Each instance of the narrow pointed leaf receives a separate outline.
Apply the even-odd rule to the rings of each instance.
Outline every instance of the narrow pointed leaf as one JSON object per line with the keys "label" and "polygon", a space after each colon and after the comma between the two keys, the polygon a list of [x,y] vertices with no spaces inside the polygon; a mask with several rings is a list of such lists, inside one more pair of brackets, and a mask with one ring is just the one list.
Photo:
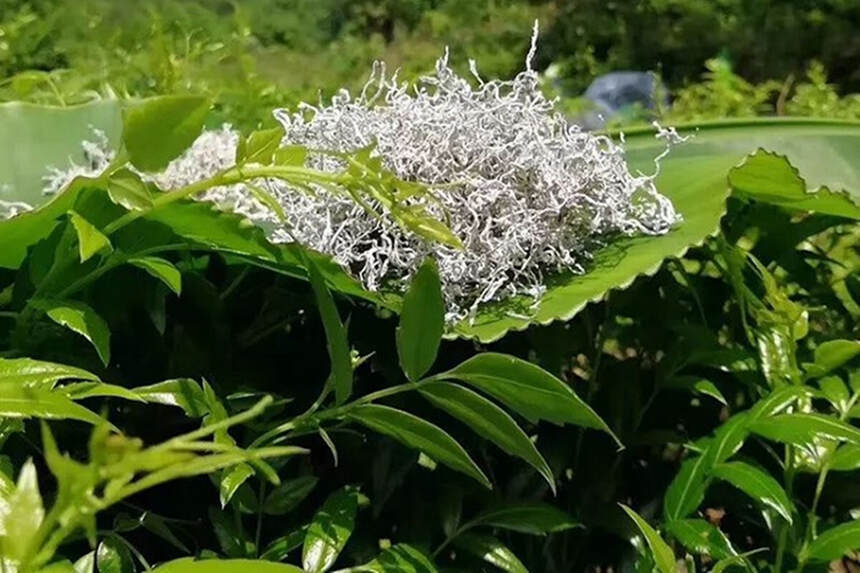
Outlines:
{"label": "narrow pointed leaf", "polygon": [[347,334],[339,315],[333,298],[317,266],[304,251],[300,251],[315,297],[317,305],[327,338],[327,344],[331,365],[331,373],[335,395],[336,404],[342,404],[348,399],[352,392],[352,362]]}
{"label": "narrow pointed leaf", "polygon": [[107,366],[110,361],[110,332],[106,323],[92,308],[80,302],[45,299],[31,301],[32,306],[41,310],[56,323],[66,327],[87,339],[96,350],[102,362]]}
{"label": "narrow pointed leaf", "polygon": [[758,468],[742,462],[727,462],[715,466],[711,472],[714,477],[728,482],[748,495],[753,499],[775,510],[788,522],[792,523],[793,504],[780,484],[771,476]]}
{"label": "narrow pointed leaf", "polygon": [[535,535],[544,535],[583,526],[566,513],[551,505],[538,502],[526,502],[522,503],[505,505],[484,511],[472,520],[472,524],[500,528]]}
{"label": "narrow pointed leaf", "polygon": [[715,559],[722,559],[736,554],[729,541],[723,532],[703,519],[681,519],[668,522],[666,526],[667,532],[683,544],[686,549],[695,555],[706,555]]}
{"label": "narrow pointed leaf", "polygon": [[79,250],[80,261],[84,262],[103,249],[106,250],[112,250],[111,244],[108,238],[92,224],[83,217],[73,211],[69,211],[69,216],[77,235]]}
{"label": "narrow pointed leaf", "polygon": [[668,521],[678,520],[694,512],[703,501],[707,483],[707,473],[710,468],[705,455],[700,455],[682,462],[680,470],[667,489],[664,498],[664,518]]}
{"label": "narrow pointed leaf", "polygon": [[603,430],[620,443],[604,421],[561,380],[537,366],[512,356],[493,353],[481,353],[440,376],[445,378],[461,380],[491,395],[530,421],[545,420],[561,425],[568,423]]}
{"label": "narrow pointed leaf", "polygon": [[345,488],[336,492],[329,497],[314,517],[307,531],[303,545],[302,562],[304,570],[310,573],[321,573],[328,570],[334,564],[347,542],[352,533],[358,506],[358,492],[349,488]]}
{"label": "narrow pointed leaf", "polygon": [[201,417],[209,413],[209,406],[202,388],[197,381],[189,379],[173,379],[146,386],[135,388],[134,392],[147,402],[179,407],[184,410],[186,414],[192,417]]}
{"label": "narrow pointed leaf", "polygon": [[653,528],[640,516],[632,509],[622,504],[619,504],[622,508],[635,523],[643,535],[649,547],[656,566],[660,573],[675,573],[676,569],[675,564],[675,559],[673,551]]}
{"label": "narrow pointed leaf", "polygon": [[465,451],[450,435],[440,428],[413,415],[393,408],[377,405],[361,405],[350,410],[348,418],[360,423],[373,430],[392,437],[404,444],[428,455],[433,459],[473,478],[488,488],[492,487],[486,476]]}
{"label": "narrow pointed leaf", "polygon": [[850,551],[854,551],[860,548],[860,519],[838,525],[822,533],[811,543],[806,552],[809,558],[816,561],[829,561],[839,559]]}
{"label": "narrow pointed leaf", "polygon": [[83,380],[94,381],[98,380],[97,376],[85,370],[66,365],[35,360],[28,358],[18,358],[12,359],[0,358],[0,383],[13,383],[20,386],[37,386],[41,388],[50,389],[60,380]]}
{"label": "narrow pointed leaf", "polygon": [[16,418],[73,419],[90,423],[96,425],[104,423],[103,419],[93,412],[73,401],[61,392],[34,387],[22,387],[11,384],[0,384],[0,416]]}
{"label": "narrow pointed leaf", "polygon": [[546,480],[555,492],[555,480],[549,465],[526,434],[506,412],[479,394],[455,384],[447,382],[434,382],[422,386],[419,392],[432,403],[469,426],[482,437],[491,441],[508,454],[519,457],[534,467]]}
{"label": "narrow pointed leaf", "polygon": [[455,538],[454,545],[458,548],[483,560],[508,573],[528,573],[527,569],[514,553],[493,536],[465,533]]}
{"label": "narrow pointed leaf", "polygon": [[181,272],[171,263],[163,258],[149,256],[130,259],[128,263],[142,269],[152,276],[160,280],[177,295],[181,295]]}
{"label": "narrow pointed leaf", "polygon": [[415,274],[404,297],[399,326],[396,333],[397,348],[401,367],[410,381],[417,381],[432,367],[437,355],[444,327],[444,304],[438,272],[435,262],[431,259],[427,259]]}
{"label": "narrow pointed leaf", "polygon": [[254,473],[253,468],[247,464],[239,464],[229,469],[224,471],[220,477],[218,485],[219,489],[219,496],[222,509],[225,508],[241,485],[247,481]]}
{"label": "narrow pointed leaf", "polygon": [[318,482],[318,478],[311,476],[304,476],[284,481],[269,493],[263,505],[263,511],[268,514],[273,515],[283,515],[295,509],[314,489]]}
{"label": "narrow pointed leaf", "polygon": [[121,386],[99,382],[81,382],[79,383],[66,384],[57,390],[74,400],[79,400],[94,397],[114,397],[132,401],[142,402],[146,401],[133,391]]}
{"label": "narrow pointed leaf", "polygon": [[800,445],[811,443],[817,438],[828,439],[860,443],[860,430],[838,419],[818,414],[795,413],[793,414],[784,414],[754,422],[750,427],[752,431],[766,438],[784,443]]}

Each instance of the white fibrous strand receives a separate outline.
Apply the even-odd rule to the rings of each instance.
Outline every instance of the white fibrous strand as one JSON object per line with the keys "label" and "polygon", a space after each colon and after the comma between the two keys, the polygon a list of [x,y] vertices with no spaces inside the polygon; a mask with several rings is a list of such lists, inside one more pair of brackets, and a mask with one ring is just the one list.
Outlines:
{"label": "white fibrous strand", "polygon": [[[267,190],[282,206],[287,218],[283,223],[241,184],[210,189],[202,197],[265,224],[272,242],[298,242],[331,256],[371,291],[400,290],[428,255],[437,260],[450,323],[474,316],[480,305],[526,294],[534,302],[545,291],[548,277],[562,272],[585,273],[594,252],[617,237],[664,234],[680,220],[670,201],[655,189],[654,175],[632,174],[625,161],[623,148],[608,137],[585,132],[565,119],[541,92],[529,58],[526,69],[510,81],[483,81],[470,61],[471,79],[463,78],[450,68],[447,52],[436,64],[435,73],[409,85],[386,73],[385,65],[376,63],[368,83],[358,96],[342,90],[326,105],[301,104],[296,111],[277,110],[273,113],[285,130],[284,144],[305,146],[311,150],[350,152],[372,146],[386,168],[402,179],[425,185],[428,193],[410,200],[422,204],[430,215],[446,223],[464,246],[458,250],[419,236],[402,227],[388,212],[375,216],[344,193],[313,185],[314,193],[274,178],[253,182]],[[234,163],[239,134],[228,127],[204,133],[184,155],[151,179],[164,189],[174,189],[211,176]],[[344,162],[335,155],[311,152],[307,166],[326,172],[342,172]],[[673,130],[657,129],[667,146],[679,139]]]}

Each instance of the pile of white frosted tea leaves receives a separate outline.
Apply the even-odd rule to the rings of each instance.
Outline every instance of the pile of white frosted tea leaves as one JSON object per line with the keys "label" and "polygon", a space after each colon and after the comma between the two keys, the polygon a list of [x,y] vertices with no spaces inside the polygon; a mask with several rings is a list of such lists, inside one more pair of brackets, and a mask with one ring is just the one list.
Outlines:
{"label": "pile of white frosted tea leaves", "polygon": [[[550,276],[562,272],[585,273],[595,251],[618,237],[665,234],[681,219],[670,201],[655,189],[654,175],[632,174],[625,161],[623,147],[608,137],[589,133],[570,123],[540,91],[538,74],[531,68],[534,40],[523,71],[511,80],[483,80],[471,61],[469,78],[457,74],[449,64],[448,51],[436,64],[435,73],[406,84],[378,62],[360,95],[342,90],[326,104],[302,104],[295,110],[276,110],[273,115],[286,131],[281,145],[301,145],[310,150],[306,167],[335,172],[343,170],[343,160],[336,154],[312,151],[352,152],[372,146],[373,154],[400,179],[424,185],[428,192],[409,200],[423,203],[427,213],[444,222],[463,244],[460,249],[411,233],[377,205],[369,210],[344,193],[317,186],[310,192],[279,179],[255,180],[281,205],[286,219],[280,219],[243,184],[212,188],[197,198],[241,214],[265,228],[272,243],[297,242],[331,256],[370,291],[399,292],[428,255],[437,262],[446,304],[446,320],[451,323],[474,318],[482,304],[518,297],[537,302]],[[203,133],[188,151],[160,174],[146,176],[164,190],[175,189],[209,177],[234,164],[241,134],[227,126]],[[46,192],[55,192],[76,175],[92,175],[107,167],[113,156],[103,141],[86,143],[86,164],[52,172],[46,179]],[[657,135],[668,145],[679,138],[673,130],[658,129]]]}

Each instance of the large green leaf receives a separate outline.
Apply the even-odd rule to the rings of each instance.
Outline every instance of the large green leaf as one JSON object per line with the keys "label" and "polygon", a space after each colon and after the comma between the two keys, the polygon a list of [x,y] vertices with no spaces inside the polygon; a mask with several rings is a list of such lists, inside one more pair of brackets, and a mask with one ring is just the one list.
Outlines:
{"label": "large green leaf", "polygon": [[301,569],[291,565],[258,560],[242,559],[218,560],[214,559],[206,560],[198,560],[188,557],[169,562],[154,569],[152,573],[235,573],[239,571],[244,571],[258,573],[303,573]]}
{"label": "large green leaf", "polygon": [[136,167],[144,171],[160,171],[189,147],[199,135],[203,127],[211,103],[205,97],[193,95],[167,95],[146,99],[129,106],[124,115],[123,132],[123,141],[131,163]]}
{"label": "large green leaf", "polygon": [[729,541],[723,532],[703,519],[682,519],[668,522],[666,526],[668,532],[679,541],[690,551],[695,554],[708,556],[718,559],[722,559],[736,554]]}
{"label": "large green leaf", "polygon": [[389,407],[370,404],[352,408],[349,412],[349,417],[373,430],[390,436],[405,444],[426,454],[435,460],[440,462],[475,479],[487,487],[492,488],[489,480],[461,446],[448,434],[440,428],[411,414]]}
{"label": "large green leaf", "polygon": [[410,545],[400,543],[384,550],[372,561],[364,565],[340,571],[339,573],[355,572],[368,573],[437,573],[437,569],[430,558],[421,551]]}
{"label": "large green leaf", "polygon": [[566,513],[551,505],[538,502],[522,502],[524,503],[508,504],[492,508],[481,513],[469,523],[473,526],[484,526],[495,527],[535,535],[544,535],[583,526]]}
{"label": "large green leaf", "polygon": [[668,521],[674,521],[685,517],[697,509],[703,500],[707,484],[706,478],[709,468],[707,455],[700,455],[684,461],[680,470],[667,489],[664,498],[664,518]]}
{"label": "large green leaf", "polygon": [[845,554],[860,547],[860,519],[836,526],[824,532],[807,547],[805,553],[811,560],[822,561],[829,561],[841,558]]}
{"label": "large green leaf", "polygon": [[421,387],[420,393],[432,403],[468,425],[483,438],[490,440],[510,455],[518,456],[534,467],[546,479],[553,491],[555,491],[555,483],[552,471],[543,457],[525,433],[506,412],[479,394],[455,384],[446,382],[432,382]]}
{"label": "large green leaf", "polygon": [[[94,139],[93,128],[103,131],[111,144],[115,145],[119,142],[121,131],[121,114],[119,102],[115,100],[106,100],[78,106],[62,107],[43,106],[17,102],[0,104],[0,149],[4,149],[0,158],[0,200],[25,202],[34,206],[44,203],[49,198],[42,193],[44,183],[43,179],[49,167],[68,168],[70,160],[83,165],[84,159],[82,141]],[[7,244],[4,240],[4,250]]]}
{"label": "large green leaf", "polygon": [[532,421],[545,420],[558,424],[570,423],[605,431],[618,441],[605,422],[582,400],[577,396],[569,386],[548,372],[535,365],[512,356],[495,353],[482,353],[466,361],[449,371],[439,375],[440,378],[461,380],[491,395],[521,415]]}
{"label": "large green leaf", "polygon": [[36,387],[24,387],[9,383],[2,383],[0,387],[0,416],[22,418],[73,419],[88,422],[95,425],[104,423],[103,419],[93,412],[77,404],[63,393]]}
{"label": "large green leaf", "polygon": [[[547,324],[556,320],[569,320],[589,302],[601,299],[610,290],[628,287],[638,276],[654,274],[667,257],[679,256],[717,231],[729,190],[727,177],[730,170],[759,148],[785,155],[804,179],[809,190],[825,186],[834,191],[846,190],[860,200],[860,123],[807,119],[764,119],[720,122],[678,127],[679,133],[695,136],[687,142],[676,146],[662,162],[656,184],[661,193],[671,199],[684,221],[666,235],[655,237],[637,237],[617,240],[597,253],[586,274],[580,275],[563,275],[552,280],[536,311],[530,317],[523,317],[519,306],[516,313],[509,312],[510,304],[502,303],[482,309],[473,323],[457,325],[454,334],[487,342],[497,340],[510,330],[523,330],[531,324]],[[655,170],[653,159],[663,150],[663,143],[656,140],[652,129],[626,131],[625,146],[630,169],[649,173]]]}
{"label": "large green leaf", "polygon": [[647,544],[650,549],[657,570],[661,573],[675,573],[676,570],[674,554],[672,550],[660,536],[657,531],[653,529],[647,521],[640,516],[632,509],[622,504],[619,504],[622,508],[635,523],[643,535]]}
{"label": "large green leaf", "polygon": [[98,377],[90,372],[70,366],[26,358],[18,358],[14,359],[0,358],[0,383],[13,383],[20,386],[35,386],[50,389],[60,380],[78,380],[97,381]]}
{"label": "large green leaf", "polygon": [[817,414],[794,413],[780,415],[753,423],[750,427],[752,431],[766,438],[785,443],[801,445],[813,443],[816,438],[823,439],[832,439],[860,444],[860,430],[835,418]]}
{"label": "large green leaf", "polygon": [[454,541],[454,545],[467,553],[471,554],[493,565],[499,569],[508,573],[528,573],[527,569],[511,550],[494,537],[480,534],[465,533],[458,536]]}

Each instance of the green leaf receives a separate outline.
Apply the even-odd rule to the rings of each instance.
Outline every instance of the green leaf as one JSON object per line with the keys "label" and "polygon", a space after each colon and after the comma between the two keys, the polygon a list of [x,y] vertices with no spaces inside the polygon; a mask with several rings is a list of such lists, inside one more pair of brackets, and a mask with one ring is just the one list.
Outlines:
{"label": "green leaf", "polygon": [[415,275],[404,297],[399,326],[396,333],[397,348],[401,367],[410,381],[417,381],[432,367],[437,355],[444,327],[444,304],[438,272],[435,262],[431,259],[426,259]]}
{"label": "green leaf", "polygon": [[707,474],[711,466],[708,462],[708,458],[704,455],[700,455],[682,462],[680,470],[667,489],[664,498],[664,518],[668,521],[675,521],[687,516],[697,509],[703,500],[707,486]]}
{"label": "green leaf", "polygon": [[446,382],[433,382],[421,386],[419,392],[432,403],[469,426],[479,435],[495,444],[508,454],[519,457],[534,467],[546,480],[555,493],[555,481],[550,467],[527,435],[506,412],[479,394],[455,384]]}
{"label": "green leaf", "polygon": [[[35,105],[21,102],[0,103],[0,149],[4,150],[0,157],[0,188],[4,189],[2,200],[24,202],[37,207],[52,198],[43,193],[45,176],[51,166],[62,169],[70,163],[85,164],[84,150],[80,142],[94,139],[93,129],[98,129],[106,135],[110,148],[115,148],[121,133],[121,115],[119,100],[105,99],[82,105],[63,107]],[[19,245],[9,241],[9,237],[3,236],[0,242],[3,246],[0,255],[0,265],[5,267],[9,257],[17,258]],[[56,213],[63,213],[70,208],[70,204]]]}
{"label": "green leaf", "polygon": [[82,421],[97,425],[105,422],[101,417],[89,410],[77,404],[61,392],[35,387],[24,387],[4,382],[0,387],[0,416],[19,418],[71,419]]}
{"label": "green leaf", "polygon": [[331,363],[331,376],[335,393],[336,406],[342,404],[348,399],[352,392],[352,362],[346,330],[343,325],[333,298],[323,278],[315,264],[308,256],[303,253],[303,259],[316,300],[317,305],[326,335],[328,351]]}
{"label": "green leaf", "polygon": [[729,172],[729,182],[736,196],[776,205],[785,209],[796,211],[812,212],[855,219],[860,219],[860,209],[846,192],[834,192],[824,187],[815,192],[808,192],[806,183],[798,171],[784,155],[758,150]]}
{"label": "green leaf", "polygon": [[[860,197],[860,163],[856,154],[860,146],[860,126],[853,122],[774,118],[761,118],[678,126],[681,134],[695,136],[686,143],[674,146],[669,155],[662,160],[655,184],[657,189],[671,200],[684,220],[667,234],[656,237],[639,236],[615,239],[596,253],[584,274],[563,274],[554,278],[552,284],[540,298],[537,309],[524,314],[522,308],[531,306],[532,300],[506,301],[480,309],[474,321],[465,321],[454,328],[454,334],[488,343],[502,338],[509,330],[523,330],[531,325],[570,320],[590,302],[602,299],[610,290],[628,288],[640,275],[653,275],[667,258],[681,256],[689,249],[717,232],[729,189],[726,178],[729,170],[758,147],[786,155],[805,179],[810,189],[825,185],[832,190],[846,190]],[[655,139],[653,128],[625,130],[625,153],[631,172],[654,173],[654,158],[665,149],[664,141]]]}
{"label": "green leaf", "polygon": [[147,402],[179,407],[184,410],[187,415],[197,418],[206,415],[209,411],[208,403],[201,387],[196,381],[189,379],[173,379],[146,386],[135,388],[134,392]]}
{"label": "green leaf", "polygon": [[736,453],[742,446],[749,433],[749,423],[754,414],[743,412],[732,417],[721,425],[714,434],[714,438],[703,454],[706,459],[707,472],[716,464],[723,462]]}
{"label": "green leaf", "polygon": [[817,537],[806,549],[805,554],[809,559],[817,561],[829,561],[839,559],[849,552],[860,548],[860,519],[838,525],[826,531]]}
{"label": "green leaf", "polygon": [[219,560],[215,559],[199,560],[189,557],[168,562],[154,569],[152,573],[235,573],[239,571],[244,571],[256,573],[303,573],[302,569],[290,565],[266,561],[246,559],[235,559]]}
{"label": "green leaf", "polygon": [[454,545],[462,550],[483,560],[508,573],[528,573],[527,569],[511,550],[506,547],[497,539],[491,536],[468,533],[464,533],[454,539]]}
{"label": "green leaf", "polygon": [[473,519],[470,523],[476,526],[484,526],[495,527],[535,535],[544,535],[583,526],[566,513],[551,505],[538,502],[524,502],[515,504],[509,504],[490,509],[483,512]]}
{"label": "green leaf", "polygon": [[602,430],[609,434],[620,445],[619,441],[603,420],[562,381],[535,365],[512,356],[493,353],[482,353],[464,362],[453,369],[438,376],[442,378],[461,380],[491,395],[530,421],[545,420],[561,425],[569,423]]}
{"label": "green leaf", "polygon": [[222,472],[218,483],[221,508],[225,508],[241,485],[254,474],[253,468],[247,464],[239,464]]}
{"label": "green leaf", "polygon": [[809,377],[820,377],[842,366],[851,360],[860,353],[860,341],[848,340],[834,340],[823,343],[815,349],[814,358],[814,363],[803,364]]}
{"label": "green leaf", "polygon": [[91,307],[79,302],[48,299],[38,299],[30,302],[31,306],[43,311],[55,322],[86,338],[96,350],[102,362],[107,366],[110,361],[110,332],[106,323]]}
{"label": "green leaf", "polygon": [[272,163],[275,152],[277,151],[285,134],[283,127],[279,127],[252,132],[247,138],[241,141],[237,148],[236,159],[236,163],[254,163],[267,165]]}
{"label": "green leaf", "polygon": [[145,182],[141,179],[139,175],[128,169],[123,168],[111,174],[108,181],[107,190],[111,201],[131,211],[144,211],[153,207],[153,200],[151,191]]}
{"label": "green leaf", "polygon": [[383,573],[437,573],[437,569],[430,559],[421,551],[407,544],[397,544],[382,551],[376,559],[364,565],[342,571],[341,573],[352,572]]}
{"label": "green leaf", "polygon": [[662,573],[675,573],[676,570],[674,554],[672,550],[654,529],[640,516],[635,511],[623,504],[619,504],[621,507],[636,524],[639,529],[642,533],[649,547],[657,569]]}
{"label": "green leaf", "polygon": [[153,172],[162,170],[174,159],[178,157],[193,143],[200,133],[209,110],[210,104],[208,98],[192,95],[168,95],[149,98],[130,106],[125,110],[123,125],[123,141],[131,163],[140,170]]}
{"label": "green leaf", "polygon": [[749,428],[755,433],[772,440],[790,444],[802,445],[811,443],[817,438],[830,439],[860,443],[860,430],[837,419],[817,414],[794,413],[796,414],[785,414],[754,422]]}
{"label": "green leaf", "polygon": [[97,381],[99,377],[87,371],[70,366],[26,358],[18,358],[14,359],[0,358],[0,383],[13,383],[20,386],[35,386],[51,390],[58,381],[65,380],[80,380]]}
{"label": "green leaf", "polygon": [[135,569],[133,559],[128,547],[114,537],[109,537],[101,541],[96,551],[96,557],[97,569],[99,573],[134,573]]}
{"label": "green leaf", "polygon": [[375,431],[392,437],[406,445],[422,452],[444,464],[475,479],[489,489],[493,488],[486,476],[458,443],[442,429],[409,413],[385,406],[369,404],[355,407],[349,410],[348,417]]}
{"label": "green leaf", "polygon": [[166,260],[158,257],[149,256],[129,259],[128,263],[142,269],[152,276],[160,280],[177,295],[181,295],[181,273],[173,264]]}
{"label": "green leaf", "polygon": [[701,395],[708,396],[727,406],[725,398],[713,382],[703,378],[694,376],[674,376],[664,381],[664,387],[672,389],[689,391]]}
{"label": "green leaf", "polygon": [[284,481],[269,493],[263,505],[263,510],[266,514],[273,515],[282,515],[288,513],[297,507],[315,488],[319,480],[314,476],[303,476],[293,479]]}
{"label": "green leaf", "polygon": [[844,444],[834,451],[829,466],[831,470],[838,471],[851,471],[860,469],[860,445],[854,444]]}
{"label": "green leaf", "polygon": [[338,556],[343,549],[352,533],[358,506],[358,492],[351,488],[344,488],[330,495],[321,508],[314,517],[306,533],[302,553],[302,562],[304,570],[310,573],[321,573],[328,570],[335,562]]}
{"label": "green leaf", "polygon": [[282,205],[278,201],[270,192],[255,184],[246,181],[244,184],[246,189],[251,192],[255,199],[275,213],[278,218],[283,222],[286,222],[287,217]]}
{"label": "green leaf", "polygon": [[133,391],[121,386],[92,381],[78,383],[66,384],[57,390],[74,400],[79,400],[94,397],[114,397],[132,401],[145,402],[142,398]]}
{"label": "green leaf", "polygon": [[279,148],[275,151],[274,158],[274,164],[282,166],[288,166],[301,167],[305,165],[308,155],[308,151],[306,147],[299,145],[290,145]]}
{"label": "green leaf", "polygon": [[844,412],[850,405],[851,396],[847,386],[838,376],[826,376],[818,380],[818,384],[823,394],[838,412]]}
{"label": "green leaf", "polygon": [[77,235],[79,247],[80,261],[85,262],[101,250],[111,251],[112,247],[110,242],[106,236],[99,231],[96,227],[76,212],[70,210],[69,215]]}
{"label": "green leaf", "polygon": [[94,573],[95,569],[95,551],[91,551],[78,559],[74,564],[74,573]]}
{"label": "green leaf", "polygon": [[0,514],[0,554],[13,562],[20,560],[27,552],[45,516],[45,512],[39,488],[37,474],[35,466],[31,460],[27,460],[20,471],[14,492],[8,499],[7,503]]}
{"label": "green leaf", "polygon": [[781,485],[770,475],[757,468],[742,462],[727,462],[715,466],[711,472],[714,477],[728,482],[748,495],[753,499],[773,509],[783,517],[788,523],[792,523],[792,515],[794,507]]}
{"label": "green leaf", "polygon": [[666,526],[667,532],[681,542],[688,551],[695,555],[705,555],[715,559],[722,559],[736,554],[729,541],[723,532],[703,519],[682,519],[668,522]]}

